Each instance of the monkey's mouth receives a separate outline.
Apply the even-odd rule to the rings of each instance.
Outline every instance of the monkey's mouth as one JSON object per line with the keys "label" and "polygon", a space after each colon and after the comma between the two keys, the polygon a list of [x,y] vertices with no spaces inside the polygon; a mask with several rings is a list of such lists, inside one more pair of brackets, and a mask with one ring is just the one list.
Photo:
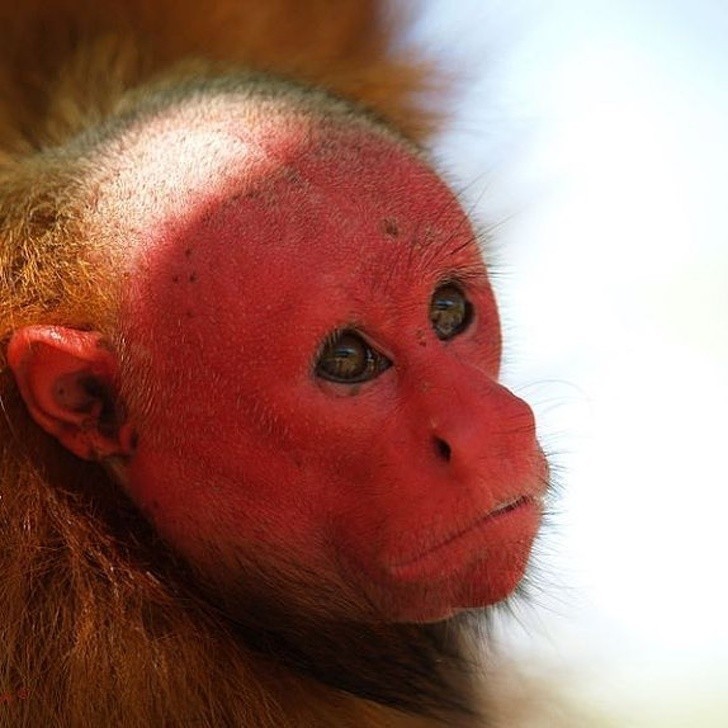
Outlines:
{"label": "monkey's mouth", "polygon": [[[431,561],[440,562],[441,555],[452,547],[456,560],[466,559],[468,555],[479,552],[485,542],[486,546],[491,540],[488,536],[491,527],[497,527],[516,538],[523,530],[535,531],[541,511],[540,499],[531,495],[521,495],[503,502],[468,526],[447,537],[413,556],[397,562],[391,566],[391,574],[407,579],[411,572],[426,569]],[[503,534],[499,534],[497,541],[502,540]]]}
{"label": "monkey's mouth", "polygon": [[491,520],[512,511],[533,500],[531,496],[522,495],[505,502],[501,504],[484,516],[484,518],[474,524],[476,526],[486,521]]}

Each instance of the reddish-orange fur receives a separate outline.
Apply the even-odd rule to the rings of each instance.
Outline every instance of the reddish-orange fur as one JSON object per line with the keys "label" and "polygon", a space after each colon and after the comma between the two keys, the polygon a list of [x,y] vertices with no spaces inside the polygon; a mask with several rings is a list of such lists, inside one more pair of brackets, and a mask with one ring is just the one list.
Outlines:
{"label": "reddish-orange fur", "polygon": [[384,17],[383,4],[369,0],[303,0],[217,0],[212,4],[191,0],[125,0],[118,2],[93,2],[89,0],[30,0],[24,3],[4,2],[0,8],[0,140],[4,152],[27,152],[47,143],[56,143],[118,108],[121,91],[156,78],[208,73],[230,65],[244,65],[319,85],[362,102],[391,120],[401,131],[416,137],[432,129],[432,119],[424,110],[421,95],[433,86],[429,66],[420,59],[394,52],[391,47],[398,28]]}
{"label": "reddish-orange fur", "polygon": [[0,6],[0,615],[0,694],[16,696],[0,705],[0,725],[139,726],[416,726],[428,723],[308,681],[240,646],[213,609],[186,592],[182,569],[141,522],[100,467],[75,460],[29,420],[6,365],[4,347],[14,329],[34,323],[56,323],[113,334],[113,296],[101,282],[104,276],[85,265],[84,239],[73,210],[82,200],[84,168],[94,160],[44,153],[129,103],[124,92],[142,83],[159,83],[245,64],[322,85],[366,104],[415,138],[429,129],[431,120],[416,102],[425,85],[425,63],[397,57],[389,51],[391,30],[377,19],[379,3],[362,0],[283,0],[220,2],[131,0],[103,3],[80,0],[32,0]]}

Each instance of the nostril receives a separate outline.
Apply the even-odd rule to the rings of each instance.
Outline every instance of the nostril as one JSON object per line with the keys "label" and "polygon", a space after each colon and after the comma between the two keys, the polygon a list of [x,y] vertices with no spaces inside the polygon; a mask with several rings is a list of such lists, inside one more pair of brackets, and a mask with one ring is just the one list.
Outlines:
{"label": "nostril", "polygon": [[435,449],[438,456],[447,462],[449,462],[451,458],[451,449],[448,443],[441,439],[437,437],[434,438],[435,445]]}

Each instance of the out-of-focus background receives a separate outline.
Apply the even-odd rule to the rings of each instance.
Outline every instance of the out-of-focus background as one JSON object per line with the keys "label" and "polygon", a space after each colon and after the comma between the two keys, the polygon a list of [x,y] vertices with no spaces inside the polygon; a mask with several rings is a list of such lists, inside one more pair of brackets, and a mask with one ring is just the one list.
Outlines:
{"label": "out-of-focus background", "polygon": [[555,457],[564,487],[557,514],[539,547],[537,585],[531,607],[520,606],[504,631],[522,665],[544,668],[576,700],[611,718],[614,726],[716,728],[728,726],[728,253],[728,1],[719,0],[422,0],[423,13],[414,35],[459,72],[465,92],[454,110],[454,123],[435,146],[437,157],[481,220],[493,225],[495,282],[506,325],[506,382],[536,407],[545,449]]}

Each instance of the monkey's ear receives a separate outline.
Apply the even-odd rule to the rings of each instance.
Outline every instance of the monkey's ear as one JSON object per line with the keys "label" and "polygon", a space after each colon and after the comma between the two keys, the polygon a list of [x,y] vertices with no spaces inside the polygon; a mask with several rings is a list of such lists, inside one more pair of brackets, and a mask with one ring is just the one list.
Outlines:
{"label": "monkey's ear", "polygon": [[19,330],[11,338],[8,349],[8,360],[24,400],[33,419],[44,429],[59,440],[66,448],[79,457],[90,460],[102,460],[110,456],[129,454],[129,437],[125,436],[128,429],[119,420],[120,411],[116,399],[116,384],[118,373],[118,362],[113,353],[103,346],[101,334],[53,326],[31,326]]}

